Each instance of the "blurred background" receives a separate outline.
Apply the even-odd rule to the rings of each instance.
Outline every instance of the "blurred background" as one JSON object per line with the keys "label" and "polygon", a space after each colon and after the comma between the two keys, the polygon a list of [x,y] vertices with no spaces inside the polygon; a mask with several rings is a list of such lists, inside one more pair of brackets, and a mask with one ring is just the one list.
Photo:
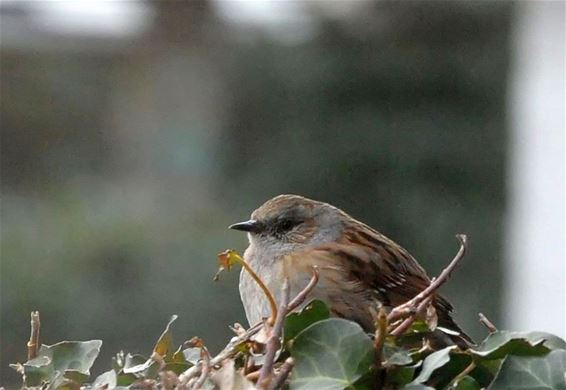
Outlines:
{"label": "blurred background", "polygon": [[217,351],[230,335],[228,324],[245,321],[237,290],[238,270],[225,275],[213,284],[217,253],[227,248],[245,249],[246,237],[225,227],[244,218],[262,202],[279,193],[295,193],[332,203],[400,242],[435,276],[457,251],[456,233],[468,233],[471,251],[443,290],[456,307],[456,319],[478,340],[487,334],[476,319],[481,311],[501,328],[548,330],[564,336],[564,2],[214,1],[46,1],[3,0],[0,7],[1,37],[1,383],[9,388],[16,386],[17,377],[7,363],[25,360],[30,310],[41,310],[43,342],[49,344],[65,339],[101,339],[105,342],[97,367],[109,367],[111,356],[120,350],[148,354],[171,314],[181,315],[173,328],[177,343],[196,335]]}

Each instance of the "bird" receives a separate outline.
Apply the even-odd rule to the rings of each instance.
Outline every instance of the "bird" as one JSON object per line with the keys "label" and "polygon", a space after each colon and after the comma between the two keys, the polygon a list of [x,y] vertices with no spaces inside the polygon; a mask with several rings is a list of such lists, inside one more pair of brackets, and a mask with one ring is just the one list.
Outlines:
{"label": "bird", "polygon": [[[425,270],[409,252],[398,244],[373,228],[355,219],[342,210],[327,203],[292,194],[283,194],[268,200],[251,214],[251,219],[230,225],[229,229],[247,232],[249,245],[242,256],[273,294],[278,303],[281,299],[281,292],[284,279],[288,280],[291,298],[299,293],[308,283],[312,275],[313,265],[319,269],[319,281],[310,293],[310,298],[321,300],[327,305],[332,316],[346,319],[356,322],[368,333],[375,332],[375,312],[381,308],[389,310],[411,299],[432,283]],[[271,315],[268,299],[246,270],[240,272],[239,289],[246,316],[251,326]],[[435,293],[431,303],[435,310],[439,329],[447,329],[442,338],[442,344],[467,346],[473,343],[452,318],[453,307],[444,297]]]}

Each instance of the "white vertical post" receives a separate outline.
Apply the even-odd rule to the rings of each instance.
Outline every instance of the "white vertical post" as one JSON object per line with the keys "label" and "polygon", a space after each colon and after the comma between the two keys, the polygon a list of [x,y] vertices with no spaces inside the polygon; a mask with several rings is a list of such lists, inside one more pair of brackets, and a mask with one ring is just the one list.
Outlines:
{"label": "white vertical post", "polygon": [[504,328],[517,330],[545,330],[566,337],[566,316],[565,199],[565,48],[565,3],[561,1],[529,1],[517,3],[518,7],[514,33],[514,48],[510,82],[510,117],[509,204],[505,245]]}

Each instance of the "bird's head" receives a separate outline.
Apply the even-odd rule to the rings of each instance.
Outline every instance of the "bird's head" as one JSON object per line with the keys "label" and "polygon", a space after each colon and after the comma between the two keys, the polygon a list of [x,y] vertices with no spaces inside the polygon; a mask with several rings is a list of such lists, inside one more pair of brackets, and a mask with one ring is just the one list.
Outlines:
{"label": "bird's head", "polygon": [[247,232],[250,244],[261,250],[276,251],[283,254],[334,241],[339,237],[343,229],[345,219],[347,215],[340,210],[328,204],[296,195],[280,195],[269,200],[253,212],[250,220],[232,225],[228,228]]}

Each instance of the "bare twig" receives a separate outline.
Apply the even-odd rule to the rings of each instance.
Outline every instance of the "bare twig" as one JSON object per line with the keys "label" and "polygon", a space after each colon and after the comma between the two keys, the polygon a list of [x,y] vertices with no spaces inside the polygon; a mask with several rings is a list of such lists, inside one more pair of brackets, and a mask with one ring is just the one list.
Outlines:
{"label": "bare twig", "polygon": [[[236,331],[239,335],[233,338],[223,350],[214,357],[210,359],[209,366],[214,367],[218,365],[227,359],[231,358],[239,353],[237,346],[248,341],[255,335],[263,329],[268,329],[273,324],[266,349],[266,355],[265,359],[267,367],[262,367],[263,371],[268,373],[268,380],[272,373],[274,361],[273,361],[278,348],[278,340],[281,336],[285,317],[291,311],[301,305],[317,283],[319,278],[318,267],[313,267],[313,274],[311,279],[305,288],[289,303],[288,291],[283,294],[282,303],[280,308],[275,310],[276,317],[273,322],[267,321],[258,323],[244,332],[236,327]],[[186,389],[188,384],[203,372],[201,364],[198,364],[189,368],[179,375],[179,383],[175,389],[182,390]],[[264,386],[269,386],[269,379]],[[275,347],[270,347],[270,339],[272,344]],[[257,375],[254,372],[247,375]],[[268,353],[274,355],[269,358]],[[281,316],[278,313],[281,309]]]}
{"label": "bare twig", "polygon": [[201,359],[200,363],[201,369],[201,373],[198,379],[194,384],[192,388],[196,390],[201,389],[205,382],[210,371],[210,355],[207,348],[203,345],[201,348]]}
{"label": "bare twig", "polygon": [[258,379],[260,375],[260,370],[256,370],[246,374],[245,376],[246,378],[247,379],[252,382],[256,382]]}
{"label": "bare twig", "polygon": [[240,324],[238,323],[234,323],[234,325],[229,328],[238,336],[240,336],[246,333],[246,329]]}
{"label": "bare twig", "polygon": [[497,329],[493,323],[482,313],[479,313],[479,321],[492,333],[496,332],[498,330]]}
{"label": "bare twig", "polygon": [[[318,267],[314,266],[312,276],[309,282],[294,298],[290,303],[289,300],[289,281],[286,277],[284,281],[281,294],[282,298],[275,323],[270,336],[267,342],[266,350],[264,360],[264,364],[261,369],[259,378],[257,384],[260,389],[267,389],[272,380],[273,370],[273,366],[275,362],[275,356],[277,351],[280,347],[280,341],[282,334],[284,321],[287,315],[302,304],[318,282],[319,278],[319,272]],[[292,364],[288,369],[291,370]]]}
{"label": "bare twig", "polygon": [[293,358],[289,357],[285,361],[281,366],[277,375],[273,379],[269,385],[268,390],[276,390],[282,388],[291,371],[294,366],[294,362]]}
{"label": "bare twig", "polygon": [[396,327],[390,332],[390,335],[399,336],[406,332],[414,322],[419,314],[423,312],[432,301],[433,296],[428,296],[425,300],[421,302],[415,311],[406,318]]}
{"label": "bare twig", "polygon": [[282,334],[284,321],[289,309],[289,280],[285,278],[282,289],[282,297],[277,317],[266,346],[266,351],[264,357],[264,363],[260,371],[260,375],[257,384],[260,389],[264,389],[268,386],[272,376],[273,370],[273,366],[275,362],[275,358],[277,351],[280,347],[280,339]]}
{"label": "bare twig", "polygon": [[382,350],[387,334],[387,326],[388,328],[387,319],[387,315],[383,307],[380,307],[378,312],[376,313],[372,309],[372,314],[374,317],[376,332],[375,330],[374,342],[374,346],[376,350],[376,363],[377,367],[381,366]]}
{"label": "bare twig", "polygon": [[318,282],[319,278],[319,270],[317,266],[312,266],[313,272],[311,279],[305,288],[300,292],[297,295],[287,306],[287,311],[288,313],[292,311],[303,303],[308,295],[314,288]]}
{"label": "bare twig", "polygon": [[476,368],[476,364],[473,360],[467,367],[454,378],[446,388],[452,388],[456,386],[460,381],[472,371]]}
{"label": "bare twig", "polygon": [[[259,322],[245,332],[245,334],[233,338],[223,350],[210,360],[210,365],[211,367],[219,365],[223,361],[232,357],[240,352],[235,348],[242,343],[247,341],[261,330],[263,326],[263,322]],[[179,384],[176,389],[185,389],[190,379],[200,374],[202,368],[201,365],[194,365],[179,375]]]}
{"label": "bare twig", "polygon": [[459,234],[455,236],[460,242],[460,248],[454,258],[446,268],[441,273],[438,278],[432,281],[429,286],[413,298],[405,303],[396,307],[389,313],[388,318],[389,322],[392,322],[406,316],[407,314],[412,315],[416,312],[419,305],[426,299],[434,294],[438,288],[444,284],[449,278],[454,269],[464,256],[467,248],[467,235]]}
{"label": "bare twig", "polygon": [[37,357],[38,347],[39,349],[40,320],[39,311],[31,311],[31,331],[30,338],[27,344],[28,360],[30,360]]}

